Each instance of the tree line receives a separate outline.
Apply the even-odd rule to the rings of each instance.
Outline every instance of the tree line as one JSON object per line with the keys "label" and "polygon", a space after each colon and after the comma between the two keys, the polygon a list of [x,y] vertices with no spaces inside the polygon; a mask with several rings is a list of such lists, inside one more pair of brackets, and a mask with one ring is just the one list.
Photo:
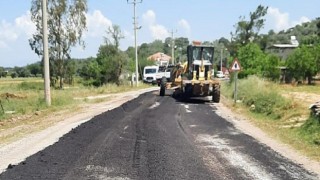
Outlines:
{"label": "tree line", "polygon": [[[240,60],[243,70],[239,75],[241,77],[246,77],[253,74],[274,80],[279,80],[280,74],[279,67],[284,66],[291,72],[291,76],[298,80],[307,78],[310,83],[312,77],[320,71],[319,48],[320,50],[320,17],[314,20],[279,32],[271,30],[266,34],[261,34],[260,31],[263,27],[266,21],[264,18],[267,13],[268,7],[260,5],[254,11],[249,13],[248,19],[242,15],[234,26],[234,30],[231,34],[231,40],[224,37],[216,40],[203,42],[203,44],[215,45],[215,68],[219,69],[222,57],[224,67],[228,67],[231,61],[236,57]],[[109,83],[115,83],[119,85],[125,81],[128,75],[135,71],[135,48],[129,47],[124,51],[119,49],[121,39],[125,38],[121,30],[120,26],[116,25],[106,28],[106,33],[105,42],[98,48],[96,57],[91,57],[86,59],[76,60],[71,58],[71,47],[78,45],[85,47],[85,43],[82,39],[83,32],[86,30],[86,19],[85,14],[88,8],[86,0],[69,1],[65,0],[48,0],[48,13],[50,76],[52,85],[63,89],[63,83],[68,83],[73,84],[75,76],[80,76],[82,84],[89,85],[100,86]],[[138,48],[139,69],[140,77],[144,66],[154,63],[147,60],[147,57],[155,53],[160,52],[171,55],[171,46],[172,39],[169,37],[162,41],[157,39],[150,43],[143,43]],[[31,13],[32,20],[36,25],[37,31],[29,41],[30,47],[42,59],[42,31],[41,0],[32,0]],[[268,48],[274,44],[279,43],[283,44],[290,43],[290,36],[296,36],[300,44],[286,59],[282,59],[276,54],[269,52]],[[42,62],[38,62],[24,67],[16,67],[12,69],[10,75],[14,77],[42,76]],[[175,43],[175,62],[183,62],[186,58],[187,46],[191,41],[185,37],[179,37],[174,39]],[[0,67],[0,76],[4,76],[3,70]]]}

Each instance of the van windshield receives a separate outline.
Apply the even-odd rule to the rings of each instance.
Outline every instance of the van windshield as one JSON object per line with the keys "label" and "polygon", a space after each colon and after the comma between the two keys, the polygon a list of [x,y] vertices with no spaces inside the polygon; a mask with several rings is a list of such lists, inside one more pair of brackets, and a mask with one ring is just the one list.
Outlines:
{"label": "van windshield", "polygon": [[156,69],[145,69],[145,74],[152,74],[156,73]]}

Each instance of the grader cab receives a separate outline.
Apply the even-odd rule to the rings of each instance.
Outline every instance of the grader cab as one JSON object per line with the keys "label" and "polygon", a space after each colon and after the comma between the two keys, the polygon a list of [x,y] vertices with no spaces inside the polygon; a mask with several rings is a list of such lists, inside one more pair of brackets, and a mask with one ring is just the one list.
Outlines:
{"label": "grader cab", "polygon": [[214,75],[213,63],[214,55],[214,46],[209,46],[198,44],[189,45],[187,48],[187,61],[182,65],[176,65],[173,69],[171,73],[171,77],[169,82],[164,78],[162,79],[160,87],[160,96],[164,96],[166,89],[174,89],[176,94],[183,95],[181,96],[187,98],[194,97],[203,97],[210,96],[212,97],[212,101],[218,103],[220,100],[220,85],[219,81],[215,80]]}

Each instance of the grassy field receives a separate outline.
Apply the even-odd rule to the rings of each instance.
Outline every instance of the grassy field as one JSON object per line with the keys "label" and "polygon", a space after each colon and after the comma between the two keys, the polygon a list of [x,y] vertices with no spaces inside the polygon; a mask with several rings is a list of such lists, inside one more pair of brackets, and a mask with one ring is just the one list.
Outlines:
{"label": "grassy field", "polygon": [[[51,88],[52,107],[47,107],[45,103],[44,96],[44,89],[43,80],[40,78],[18,78],[14,79],[8,78],[0,78],[0,89],[1,103],[4,110],[0,109],[0,122],[13,116],[26,114],[33,113],[37,111],[54,111],[79,104],[79,99],[82,99],[88,96],[92,96],[104,94],[120,93],[122,92],[151,87],[148,85],[141,83],[139,87],[125,86],[117,86],[113,84],[102,86],[104,87],[86,87],[79,84],[72,86],[65,85],[64,90],[59,90]],[[5,98],[8,93],[12,97]],[[84,100],[88,102],[85,98]]]}
{"label": "grassy field", "polygon": [[227,105],[235,111],[246,115],[251,121],[269,134],[274,138],[292,146],[293,147],[314,160],[320,161],[320,121],[316,118],[310,117],[310,111],[308,107],[310,104],[320,100],[320,85],[314,86],[302,85],[298,86],[286,85],[282,85],[262,80],[256,77],[250,77],[247,79],[239,80],[238,87],[239,92],[238,93],[238,103],[234,104],[232,98],[233,97],[234,83],[226,83],[222,85],[222,93],[227,99]]}

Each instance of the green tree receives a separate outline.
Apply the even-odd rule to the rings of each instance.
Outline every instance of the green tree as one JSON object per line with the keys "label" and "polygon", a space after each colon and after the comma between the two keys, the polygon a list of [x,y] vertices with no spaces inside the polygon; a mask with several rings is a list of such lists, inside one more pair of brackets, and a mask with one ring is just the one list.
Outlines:
{"label": "green tree", "polygon": [[66,80],[68,84],[73,85],[74,83],[74,75],[76,74],[77,68],[75,60],[69,60],[68,62],[67,60],[66,69]]}
{"label": "green tree", "polygon": [[264,66],[262,66],[263,76],[268,78],[273,81],[278,81],[280,77],[281,72],[279,68],[280,64],[280,58],[277,56],[272,54],[268,54],[266,57],[264,64]]}
{"label": "green tree", "polygon": [[171,37],[167,37],[164,42],[164,53],[168,55],[171,54],[171,50],[172,50],[170,46],[172,42],[172,38]]}
{"label": "green tree", "polygon": [[175,61],[178,62],[177,60],[182,61],[182,60],[186,60],[187,58],[187,47],[189,44],[189,39],[184,37],[180,37],[175,39],[175,44],[177,47],[176,51],[175,52],[176,55],[174,56],[178,59]]}
{"label": "green tree", "polygon": [[140,60],[141,59],[145,59],[152,54],[150,51],[149,45],[146,43],[142,43],[138,49],[139,62]]}
{"label": "green tree", "polygon": [[120,28],[120,26],[116,25],[111,26],[113,27],[108,27],[107,34],[111,36],[110,38],[106,37],[103,38],[105,38],[105,42],[108,44],[112,44],[117,48],[115,49],[119,49],[120,44],[120,40],[124,38],[125,37],[122,32]]}
{"label": "green tree", "polygon": [[[106,37],[106,43],[111,45],[112,46],[107,46],[104,48],[112,48],[113,45],[117,52],[114,54],[112,54],[113,60],[109,59],[115,63],[112,65],[116,65],[113,67],[116,68],[114,73],[115,73],[112,81],[110,82],[115,82],[118,86],[120,83],[120,79],[119,79],[126,66],[128,58],[127,58],[126,54],[120,51],[119,48],[121,39],[125,38],[120,28],[120,26],[114,24],[111,30],[110,26],[107,32],[111,36],[112,42],[109,38],[109,41]],[[111,72],[110,70],[110,74],[114,74]]]}
{"label": "green tree", "polygon": [[10,78],[14,78],[13,79],[17,77],[17,73],[15,72],[11,72],[10,76],[12,77]]}
{"label": "green tree", "polygon": [[155,40],[149,44],[148,45],[148,52],[151,53],[146,56],[149,56],[158,52],[163,52],[164,48],[164,45],[162,41],[160,40]]}
{"label": "green tree", "polygon": [[41,64],[39,63],[35,63],[31,64],[26,66],[26,67],[33,76],[35,77],[39,74],[43,74],[42,71]]}
{"label": "green tree", "polygon": [[128,48],[125,52],[128,57],[128,63],[126,69],[130,72],[135,72],[135,48],[133,47],[128,47]]}
{"label": "green tree", "polygon": [[110,83],[116,83],[118,86],[120,83],[120,79],[119,79],[123,68],[126,63],[127,59],[127,57],[123,52],[119,52],[117,48],[113,45],[104,45],[100,46],[99,51],[97,55],[97,62],[100,67],[100,83],[103,84]]}
{"label": "green tree", "polygon": [[[51,69],[55,71],[50,75],[55,75],[60,81],[59,87],[63,89],[63,80],[66,71],[65,66],[65,60],[70,59],[71,48],[78,44],[83,47],[85,46],[84,42],[82,39],[83,32],[86,30],[86,24],[87,0],[48,0],[48,28],[49,32],[48,37],[50,57],[49,59],[54,62],[55,68]],[[41,0],[32,0],[31,5],[31,19],[36,25],[37,31],[29,41],[30,47],[34,50],[37,55],[42,56],[42,41],[43,37],[42,32],[42,25]]]}
{"label": "green tree", "polygon": [[2,67],[0,67],[0,78],[3,77],[4,77],[4,75],[5,69]]}
{"label": "green tree", "polygon": [[263,75],[264,68],[266,60],[266,59],[265,55],[257,44],[253,43],[250,43],[242,47],[238,50],[238,56],[237,56],[241,64],[243,70],[239,73],[239,77],[246,77],[246,76],[255,74],[258,75]]}
{"label": "green tree", "polygon": [[309,47],[305,45],[302,45],[302,46],[296,49],[295,49],[293,53],[289,55],[286,61],[286,64],[290,71],[293,77],[297,80],[303,80],[308,79],[308,84],[311,84],[312,80],[312,76],[316,75],[316,74],[319,70],[319,60],[317,63],[317,57],[319,53],[317,53],[318,47]]}
{"label": "green tree", "polygon": [[13,68],[13,71],[16,73],[17,77],[30,77],[31,75],[30,71],[25,67],[17,67],[17,66]]}
{"label": "green tree", "polygon": [[103,84],[100,77],[101,76],[100,71],[101,71],[100,66],[96,60],[97,59],[91,59],[83,63],[86,65],[82,66],[82,67],[79,74],[80,74],[80,78],[81,76],[84,80],[83,84],[85,85],[89,85],[100,86]]}
{"label": "green tree", "polygon": [[320,38],[320,18],[317,18],[316,20],[317,32],[317,33]]}
{"label": "green tree", "polygon": [[254,12],[250,12],[250,15],[249,20],[246,20],[244,16],[240,16],[240,19],[238,23],[234,25],[235,29],[234,33],[231,32],[232,37],[235,42],[239,45],[243,44],[245,45],[251,42],[255,39],[257,39],[259,31],[263,28],[265,21],[266,20],[262,18],[267,14],[268,7],[265,7],[261,5],[260,4]]}
{"label": "green tree", "polygon": [[219,43],[225,45],[223,46],[228,47],[230,45],[230,41],[224,37],[221,37],[218,41]]}

